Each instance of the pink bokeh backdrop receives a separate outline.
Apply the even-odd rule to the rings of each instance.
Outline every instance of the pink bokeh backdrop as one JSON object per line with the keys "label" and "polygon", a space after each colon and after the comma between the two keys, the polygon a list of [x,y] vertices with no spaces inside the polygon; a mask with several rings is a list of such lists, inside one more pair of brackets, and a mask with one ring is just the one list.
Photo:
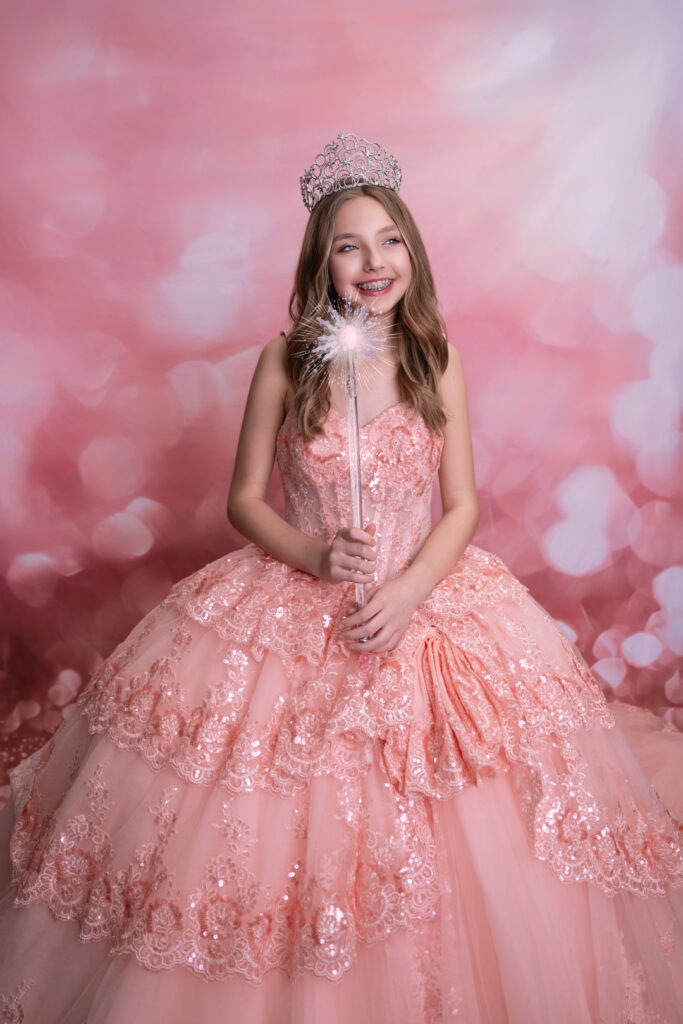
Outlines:
{"label": "pink bokeh backdrop", "polygon": [[482,515],[475,542],[500,554],[578,646],[608,692],[654,709],[683,729],[683,573],[681,404],[683,392],[683,204],[682,9],[663,0],[546,4],[521,0],[307,3],[128,0],[23,0],[0,14],[0,132],[3,156],[0,303],[0,527],[3,577],[1,734],[5,770],[54,731],[95,668],[177,579],[244,542],[227,524],[225,507],[243,401],[260,347],[288,323],[285,311],[306,216],[297,179],[323,145],[343,129],[381,141],[403,163],[403,194],[426,237],[445,320],[467,372]]}

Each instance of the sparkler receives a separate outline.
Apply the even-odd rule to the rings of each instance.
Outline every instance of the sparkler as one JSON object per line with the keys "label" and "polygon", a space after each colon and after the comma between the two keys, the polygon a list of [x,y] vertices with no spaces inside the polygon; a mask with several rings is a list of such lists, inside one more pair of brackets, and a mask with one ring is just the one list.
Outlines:
{"label": "sparkler", "polygon": [[[324,329],[311,350],[321,362],[327,363],[334,371],[344,374],[347,420],[347,442],[348,448],[352,523],[354,527],[363,529],[362,497],[360,451],[360,435],[357,398],[357,357],[373,360],[378,358],[382,348],[383,338],[372,319],[368,323],[369,309],[363,305],[353,306],[345,301],[342,314],[330,307],[328,320],[321,317],[317,321]],[[356,605],[359,609],[365,605],[365,588],[363,584],[355,584]]]}

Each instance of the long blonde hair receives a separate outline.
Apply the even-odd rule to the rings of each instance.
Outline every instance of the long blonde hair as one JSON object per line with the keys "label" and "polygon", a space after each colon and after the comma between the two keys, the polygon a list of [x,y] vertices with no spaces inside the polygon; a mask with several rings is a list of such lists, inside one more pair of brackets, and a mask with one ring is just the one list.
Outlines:
{"label": "long blonde hair", "polygon": [[339,301],[329,276],[328,264],[337,212],[343,203],[358,196],[370,196],[382,204],[400,231],[410,256],[411,278],[407,291],[397,304],[398,378],[401,400],[410,402],[433,431],[441,432],[446,418],[438,392],[438,383],[448,364],[448,345],[445,325],[438,309],[431,270],[422,238],[406,205],[391,189],[362,183],[327,196],[313,209],[306,227],[288,310],[294,327],[287,336],[287,370],[300,431],[307,440],[323,431],[322,425],[330,407],[330,395],[327,367],[310,359],[309,354],[321,329],[317,321],[330,304],[338,308]]}

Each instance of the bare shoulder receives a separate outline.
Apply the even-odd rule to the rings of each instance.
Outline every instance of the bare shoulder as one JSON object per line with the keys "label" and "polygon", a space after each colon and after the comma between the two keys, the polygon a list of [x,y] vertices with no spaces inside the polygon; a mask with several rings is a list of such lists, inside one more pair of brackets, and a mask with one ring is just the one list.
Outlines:
{"label": "bare shoulder", "polygon": [[444,376],[448,376],[458,378],[462,377],[463,372],[462,367],[462,362],[460,354],[453,344],[449,342],[448,345],[448,363],[445,371]]}
{"label": "bare shoulder", "polygon": [[277,392],[286,393],[288,385],[286,362],[286,340],[281,336],[277,336],[264,345],[259,357],[253,379],[261,385],[265,385],[268,389]]}
{"label": "bare shoulder", "polygon": [[453,345],[449,344],[448,349],[448,363],[440,382],[440,390],[441,398],[448,418],[459,410],[466,399],[464,374],[460,355],[458,351]]}
{"label": "bare shoulder", "polygon": [[286,361],[287,345],[286,338],[281,334],[272,339],[264,345],[259,358],[259,364],[267,367],[274,372],[280,371],[286,379]]}

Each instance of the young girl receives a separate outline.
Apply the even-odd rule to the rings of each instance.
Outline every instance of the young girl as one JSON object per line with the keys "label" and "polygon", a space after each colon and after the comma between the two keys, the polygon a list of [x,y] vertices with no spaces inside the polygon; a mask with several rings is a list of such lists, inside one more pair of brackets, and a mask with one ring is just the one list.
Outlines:
{"label": "young girl", "polygon": [[[473,1024],[581,1024],[683,1020],[683,860],[676,823],[655,794],[588,669],[549,617],[496,557],[472,545],[477,509],[465,390],[459,355],[448,345],[421,236],[398,194],[401,173],[393,157],[365,140],[339,135],[302,178],[303,199],[310,211],[291,302],[292,330],[265,346],[250,387],[229,501],[229,519],[252,542],[179,582],[104,663],[52,740],[12,772],[13,800],[2,816],[6,877],[0,880],[0,990],[5,1021],[71,1024],[261,1022],[300,1024],[418,1024],[456,1019]],[[314,356],[320,315],[344,302],[367,308],[382,348],[359,390],[364,529],[351,528],[344,384]],[[264,500],[274,458],[282,474],[286,503],[284,520]],[[437,472],[444,509],[441,521],[431,530],[430,499]],[[364,584],[368,603],[355,608],[355,584]]]}

